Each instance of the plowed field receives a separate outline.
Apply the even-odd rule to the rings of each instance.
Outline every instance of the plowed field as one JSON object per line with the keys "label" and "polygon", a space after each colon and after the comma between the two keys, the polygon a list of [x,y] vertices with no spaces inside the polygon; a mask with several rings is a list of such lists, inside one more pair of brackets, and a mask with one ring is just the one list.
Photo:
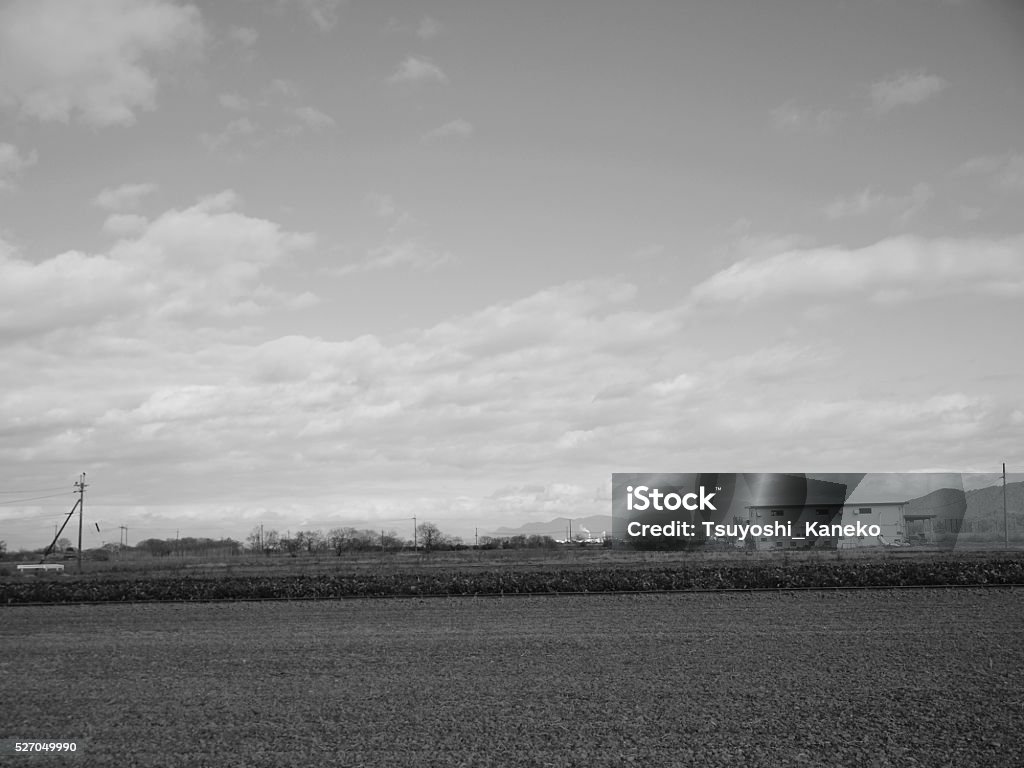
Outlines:
{"label": "plowed field", "polygon": [[85,741],[77,757],[7,757],[11,765],[276,766],[340,765],[345,766],[1010,766],[1024,754],[1024,589],[960,589],[837,593],[723,594],[377,600],[360,601],[11,607],[0,612],[0,737]]}

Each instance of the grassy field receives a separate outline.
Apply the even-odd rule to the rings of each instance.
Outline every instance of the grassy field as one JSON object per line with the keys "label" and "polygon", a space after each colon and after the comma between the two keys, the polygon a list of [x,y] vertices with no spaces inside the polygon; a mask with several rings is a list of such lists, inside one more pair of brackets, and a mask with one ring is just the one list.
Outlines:
{"label": "grassy field", "polygon": [[[574,547],[549,550],[502,550],[379,553],[346,553],[339,557],[326,553],[293,557],[282,555],[267,557],[252,554],[214,558],[198,556],[176,557],[155,557],[134,552],[124,560],[84,561],[82,576],[89,578],[192,576],[274,576],[305,575],[343,571],[369,571],[386,572],[451,568],[468,569],[513,568],[517,570],[543,569],[560,566],[603,568],[616,565],[662,565],[715,563],[740,565],[782,563],[907,562],[975,561],[1006,557],[1024,559],[1024,550],[1018,548],[1007,551],[997,548],[944,550],[931,547],[850,550],[778,551],[748,551],[729,547],[716,550],[649,552],[589,547]],[[18,582],[26,578],[17,571],[17,561],[0,562],[0,581]],[[63,576],[50,575],[39,578],[79,578],[77,561],[68,559]]]}
{"label": "grassy field", "polygon": [[15,764],[187,766],[739,766],[1009,766],[1024,752],[1024,589],[964,589],[838,593],[718,594],[147,605],[6,608],[0,614],[0,670],[4,684],[0,737],[87,739],[79,758],[21,758]]}

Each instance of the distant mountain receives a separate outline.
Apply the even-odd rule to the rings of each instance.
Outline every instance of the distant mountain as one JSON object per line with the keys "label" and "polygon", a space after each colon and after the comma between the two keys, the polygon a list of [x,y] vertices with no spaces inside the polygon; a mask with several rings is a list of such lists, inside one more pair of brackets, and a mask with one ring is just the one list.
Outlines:
{"label": "distant mountain", "polygon": [[611,533],[613,519],[611,515],[593,515],[585,517],[573,519],[562,517],[546,522],[527,523],[517,528],[501,527],[487,534],[495,537],[505,537],[521,535],[546,535],[559,540],[566,539],[571,521],[572,538],[577,539],[586,539],[588,530],[593,538],[599,538],[603,532]]}
{"label": "distant mountain", "polygon": [[[1003,531],[1003,489],[1001,483],[987,487],[965,491],[951,488],[937,490],[922,497],[910,500],[905,512],[907,516],[920,515],[933,517],[932,528],[938,532],[950,532],[997,534]],[[1024,522],[1024,482],[1007,483],[1006,492],[1007,528],[1011,531],[1017,531]]]}

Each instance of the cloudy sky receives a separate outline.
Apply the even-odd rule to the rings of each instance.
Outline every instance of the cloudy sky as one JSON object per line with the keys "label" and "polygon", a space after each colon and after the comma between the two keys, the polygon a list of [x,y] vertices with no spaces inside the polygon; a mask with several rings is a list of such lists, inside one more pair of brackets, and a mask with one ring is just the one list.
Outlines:
{"label": "cloudy sky", "polygon": [[123,524],[132,539],[194,534],[243,538],[258,522],[281,530],[349,525],[410,531],[413,514],[459,536],[564,515],[609,514],[612,472],[994,470],[1024,466],[1024,367],[1019,343],[1024,311],[1024,6],[1011,0],[620,2],[340,2],[336,0],[257,0],[194,5],[168,0],[18,0],[0,4],[0,515],[8,546],[40,546],[72,502],[71,483],[87,471],[87,546],[113,539]]}

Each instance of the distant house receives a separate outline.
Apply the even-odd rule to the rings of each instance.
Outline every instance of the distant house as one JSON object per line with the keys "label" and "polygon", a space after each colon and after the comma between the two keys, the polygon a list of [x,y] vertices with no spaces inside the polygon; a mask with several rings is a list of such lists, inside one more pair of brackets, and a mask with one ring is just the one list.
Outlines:
{"label": "distant house", "polygon": [[808,537],[804,535],[807,523],[833,525],[840,522],[842,514],[842,503],[822,503],[809,505],[763,504],[747,506],[748,518],[745,522],[752,525],[769,526],[775,523],[782,523],[792,535],[775,535],[759,536],[754,539],[753,546],[756,550],[836,548],[835,538],[812,536]]}
{"label": "distant house", "polygon": [[928,519],[928,516],[916,516],[908,518],[906,509],[909,501],[895,502],[849,503],[843,506],[841,524],[846,525],[855,525],[859,523],[864,527],[877,526],[880,532],[877,536],[864,535],[852,537],[844,537],[838,540],[838,549],[850,549],[862,547],[900,546],[908,543],[907,521],[920,522]]}
{"label": "distant house", "polygon": [[839,523],[848,487],[844,484],[797,476],[780,474],[774,475],[753,476],[756,480],[752,485],[750,502],[745,507],[748,519],[736,521],[751,525],[770,526],[776,523],[782,524],[792,535],[759,535],[745,545],[758,550],[836,548],[835,540],[827,537],[804,536],[805,524],[809,522],[831,525]]}

